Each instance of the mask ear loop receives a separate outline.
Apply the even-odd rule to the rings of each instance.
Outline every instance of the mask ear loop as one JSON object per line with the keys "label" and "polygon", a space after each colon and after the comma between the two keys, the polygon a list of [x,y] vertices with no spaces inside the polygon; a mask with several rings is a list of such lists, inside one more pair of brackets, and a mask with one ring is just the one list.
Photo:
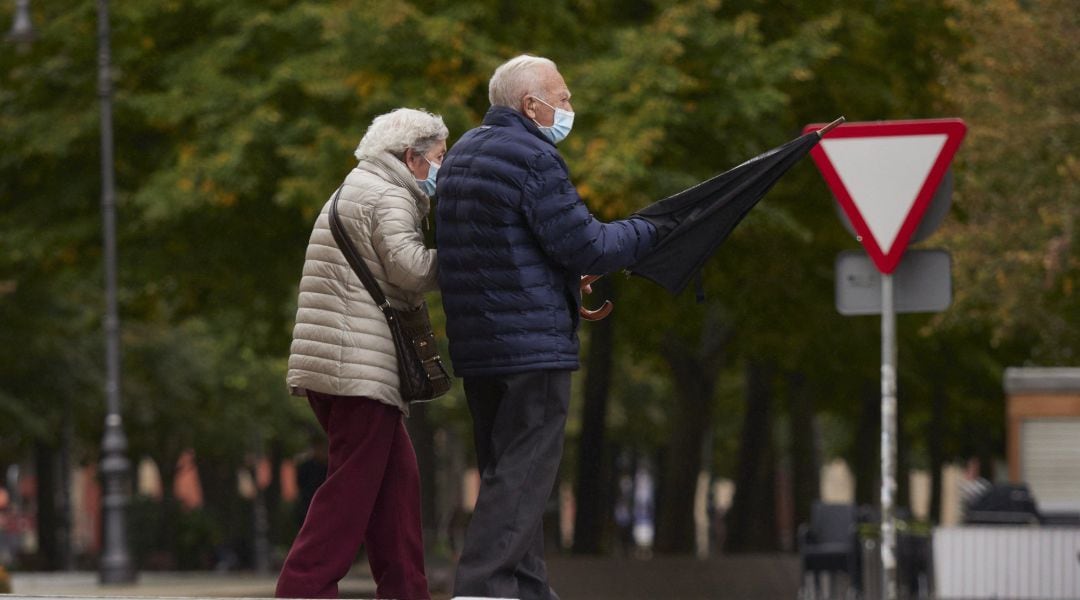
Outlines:
{"label": "mask ear loop", "polygon": [[534,95],[529,95],[529,97],[552,109],[553,113],[553,122],[552,126],[544,126],[539,123],[536,119],[530,118],[537,127],[541,129],[549,129],[555,125],[555,116],[557,109],[543,100],[538,97]]}

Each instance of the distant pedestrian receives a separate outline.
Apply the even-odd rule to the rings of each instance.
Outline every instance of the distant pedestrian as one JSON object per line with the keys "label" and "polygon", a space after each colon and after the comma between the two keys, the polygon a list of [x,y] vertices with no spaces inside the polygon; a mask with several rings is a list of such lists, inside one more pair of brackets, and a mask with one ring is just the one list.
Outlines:
{"label": "distant pedestrian", "polygon": [[[329,200],[316,220],[306,253],[287,379],[293,394],[306,396],[329,440],[327,478],[314,495],[306,518],[282,568],[276,591],[277,597],[337,598],[339,580],[347,574],[362,543],[365,547],[379,598],[429,599],[423,552],[419,473],[415,453],[402,419],[409,411],[400,394],[395,347],[385,318],[349,265],[329,230]],[[392,305],[402,310],[420,306],[424,293],[436,289],[436,252],[425,247],[422,230],[449,133],[441,118],[421,110],[399,109],[375,118],[355,152],[360,162],[343,181],[338,209],[346,235],[351,239]]]}
{"label": "distant pedestrian", "polygon": [[654,519],[654,482],[649,468],[644,461],[637,468],[634,480],[634,501],[632,535],[638,550],[638,555],[642,557],[650,557],[654,539],[655,530]]}
{"label": "distant pedestrian", "polygon": [[617,496],[614,509],[614,519],[618,535],[620,551],[624,556],[629,554],[633,543],[632,531],[633,523],[633,480],[628,473],[623,473],[618,476]]}
{"label": "distant pedestrian", "polygon": [[520,55],[497,68],[489,83],[490,108],[481,126],[466,133],[448,154],[438,186],[439,275],[454,370],[462,378],[474,426],[474,441],[482,485],[455,576],[454,593],[457,597],[517,598],[528,600],[558,598],[548,584],[543,552],[542,516],[554,485],[562,452],[570,389],[570,373],[579,366],[577,332],[581,275],[605,273],[627,267],[654,245],[654,226],[637,218],[607,223],[595,220],[579,196],[555,145],[570,133],[574,117],[570,91],[552,60]]}

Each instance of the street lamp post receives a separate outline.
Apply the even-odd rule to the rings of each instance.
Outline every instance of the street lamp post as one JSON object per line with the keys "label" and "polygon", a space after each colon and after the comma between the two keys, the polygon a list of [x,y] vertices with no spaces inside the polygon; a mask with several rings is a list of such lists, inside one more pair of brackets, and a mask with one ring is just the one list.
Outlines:
{"label": "street lamp post", "polygon": [[[102,443],[101,471],[103,480],[102,513],[103,546],[99,568],[100,582],[107,584],[132,582],[136,576],[128,548],[126,519],[130,498],[130,462],[127,456],[127,441],[122,425],[120,410],[120,381],[121,363],[118,313],[117,309],[114,153],[108,5],[107,0],[97,0],[98,20],[98,95],[100,103],[100,121],[103,240],[105,311],[103,324],[106,354],[106,379],[105,383],[106,413]],[[15,0],[15,13],[12,27],[4,38],[15,45],[24,53],[37,36],[31,18],[28,0]]]}
{"label": "street lamp post", "polygon": [[103,505],[103,547],[99,567],[100,581],[105,584],[126,583],[134,580],[135,574],[128,547],[126,519],[130,499],[129,480],[131,468],[127,453],[127,440],[123,429],[120,408],[120,382],[121,362],[117,290],[114,155],[108,0],[98,0],[98,94],[100,102],[103,242],[104,249],[105,297],[104,329],[106,352],[106,381],[105,386],[107,410],[102,446],[101,470],[104,482]]}

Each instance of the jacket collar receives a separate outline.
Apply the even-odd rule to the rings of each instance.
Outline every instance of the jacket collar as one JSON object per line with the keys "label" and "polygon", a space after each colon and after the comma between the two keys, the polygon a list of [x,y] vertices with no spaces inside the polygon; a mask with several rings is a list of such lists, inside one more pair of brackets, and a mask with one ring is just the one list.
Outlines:
{"label": "jacket collar", "polygon": [[420,212],[421,219],[428,214],[430,207],[430,199],[419,187],[414,176],[408,170],[403,162],[389,152],[384,152],[376,156],[366,157],[360,160],[357,168],[371,172],[391,184],[406,189],[414,199]]}
{"label": "jacket collar", "polygon": [[483,122],[483,126],[506,127],[516,127],[521,128],[538,138],[549,144],[554,145],[548,138],[541,133],[537,125],[530,119],[516,110],[507,107],[499,106],[491,106],[485,116]]}

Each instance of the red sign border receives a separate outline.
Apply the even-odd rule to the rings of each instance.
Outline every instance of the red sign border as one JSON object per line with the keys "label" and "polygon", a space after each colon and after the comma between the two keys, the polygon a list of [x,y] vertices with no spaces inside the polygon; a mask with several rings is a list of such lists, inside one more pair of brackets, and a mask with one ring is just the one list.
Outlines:
{"label": "red sign border", "polygon": [[[810,153],[820,172],[855,229],[863,246],[874,263],[883,274],[890,274],[895,271],[905,251],[966,133],[966,124],[959,118],[944,119],[904,120],[844,123],[826,134],[825,139],[929,135],[946,135],[946,140],[899,231],[889,253],[883,252],[820,143],[813,147]],[[820,123],[807,125],[802,133],[814,132],[827,124]]]}

